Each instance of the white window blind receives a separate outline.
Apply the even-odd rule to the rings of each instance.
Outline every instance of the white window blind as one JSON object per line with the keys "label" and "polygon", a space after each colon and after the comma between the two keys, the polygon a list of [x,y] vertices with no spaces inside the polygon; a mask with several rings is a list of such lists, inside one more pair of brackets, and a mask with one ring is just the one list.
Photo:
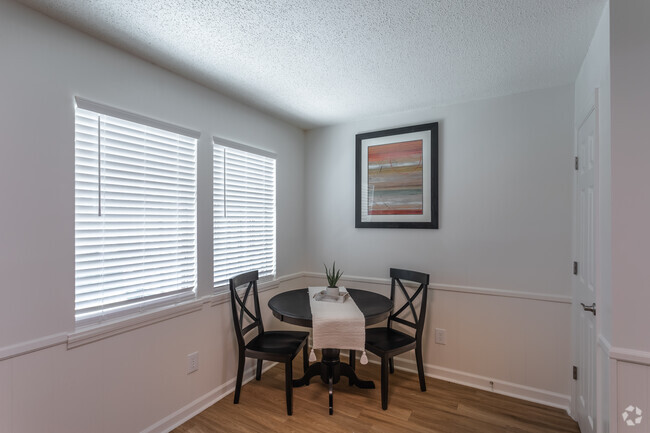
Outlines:
{"label": "white window blind", "polygon": [[215,288],[227,284],[228,279],[240,273],[258,269],[260,277],[275,275],[276,263],[276,210],[275,199],[276,161],[273,154],[222,140],[215,139],[213,155],[214,273]]}
{"label": "white window blind", "polygon": [[193,298],[196,284],[196,150],[198,134],[189,136],[176,132],[181,129],[142,117],[142,123],[137,123],[139,117],[77,98],[75,117],[75,312],[77,323],[95,322]]}

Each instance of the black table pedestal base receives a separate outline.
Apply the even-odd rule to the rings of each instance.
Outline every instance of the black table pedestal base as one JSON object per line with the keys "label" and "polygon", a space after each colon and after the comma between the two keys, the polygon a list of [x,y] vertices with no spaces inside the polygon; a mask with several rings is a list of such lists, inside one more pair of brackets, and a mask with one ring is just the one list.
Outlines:
{"label": "black table pedestal base", "polygon": [[322,361],[311,364],[302,378],[293,381],[293,387],[308,386],[311,379],[315,376],[320,376],[323,383],[328,384],[329,392],[329,413],[333,415],[333,385],[340,381],[341,376],[347,377],[349,381],[349,385],[364,389],[375,389],[374,381],[367,381],[359,379],[350,365],[340,361],[340,349],[322,349]]}

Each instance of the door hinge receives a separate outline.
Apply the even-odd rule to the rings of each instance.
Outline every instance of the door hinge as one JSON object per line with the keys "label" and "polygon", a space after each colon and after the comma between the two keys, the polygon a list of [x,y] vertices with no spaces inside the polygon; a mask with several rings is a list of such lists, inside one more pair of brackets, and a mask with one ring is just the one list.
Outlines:
{"label": "door hinge", "polygon": [[576,380],[578,379],[578,370],[577,366],[573,366],[573,379]]}
{"label": "door hinge", "polygon": [[575,156],[574,165],[576,171],[579,170],[579,157],[577,156]]}
{"label": "door hinge", "polygon": [[575,261],[573,263],[573,273],[574,275],[578,275],[578,263],[579,262]]}

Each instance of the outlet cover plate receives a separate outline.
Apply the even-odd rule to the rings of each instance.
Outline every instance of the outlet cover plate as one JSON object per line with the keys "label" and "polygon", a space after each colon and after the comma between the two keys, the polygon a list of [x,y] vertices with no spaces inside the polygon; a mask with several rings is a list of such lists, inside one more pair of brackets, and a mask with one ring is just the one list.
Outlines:
{"label": "outlet cover plate", "polygon": [[197,371],[199,367],[198,360],[198,352],[194,352],[187,355],[187,374],[193,373],[193,372]]}
{"label": "outlet cover plate", "polygon": [[441,328],[435,328],[435,343],[438,344],[445,345],[447,340],[446,337],[446,330]]}

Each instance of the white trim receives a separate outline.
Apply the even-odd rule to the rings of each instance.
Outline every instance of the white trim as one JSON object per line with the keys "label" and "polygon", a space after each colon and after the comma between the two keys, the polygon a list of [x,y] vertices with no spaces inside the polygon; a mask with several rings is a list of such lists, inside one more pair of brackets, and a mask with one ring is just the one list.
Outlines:
{"label": "white trim", "polygon": [[[427,364],[425,367],[428,375],[432,377],[496,393],[565,410],[569,415],[571,412],[571,396],[567,394],[562,394],[553,392],[538,388],[531,387],[472,374],[442,367]],[[494,388],[492,391],[489,384],[491,380],[494,384]]]}
{"label": "white trim", "polygon": [[[565,410],[570,415],[571,399],[570,395],[562,394],[538,388],[531,387],[452,369],[431,364],[424,364],[425,375],[431,377],[438,379],[504,395]],[[395,357],[395,368],[412,373],[417,374],[417,368],[414,361],[402,359]],[[490,382],[495,385],[491,389]],[[373,358],[370,362],[377,363]]]}
{"label": "white trim", "polygon": [[[271,290],[279,288],[280,284],[285,282],[304,277],[304,272],[297,273],[286,275],[273,280],[258,282],[258,293],[262,293]],[[210,306],[214,306],[229,302],[230,299],[229,294],[229,289],[227,285],[216,288],[221,290],[213,296],[210,305]]]}
{"label": "white trim", "polygon": [[[234,391],[236,378],[233,378],[205,394],[187,405],[171,414],[145,429],[140,433],[147,433],[168,432],[179,426],[225,397]],[[255,366],[245,370],[242,386],[250,381],[254,378]],[[263,373],[274,367],[278,363],[267,363],[263,371]]]}
{"label": "white trim", "polygon": [[197,139],[201,136],[201,132],[179,126],[169,123],[130,112],[88,100],[79,96],[75,96],[75,100],[76,106],[83,109],[137,123],[160,129]]}
{"label": "white trim", "polygon": [[68,336],[67,345],[68,350],[74,348],[127,332],[197,311],[202,310],[203,299],[197,299],[171,307],[164,307],[160,309],[124,319],[119,319],[109,322],[80,328]]}
{"label": "white trim", "polygon": [[650,352],[633,349],[612,346],[608,340],[604,335],[599,334],[597,339],[598,345],[607,356],[611,360],[615,362],[625,362],[648,366],[650,366]]}
{"label": "white trim", "polygon": [[610,430],[609,433],[617,433],[618,427],[618,381],[617,376],[618,360],[611,358],[609,358],[609,407],[609,426]]}
{"label": "white trim", "polygon": [[[537,388],[520,385],[509,382],[463,372],[430,364],[424,364],[426,376],[499,394],[562,409],[570,413],[570,407],[571,399],[569,395],[561,394]],[[179,426],[234,391],[235,377],[189,404],[142,431],[141,433],[148,433],[167,432]],[[395,357],[395,368],[404,371],[417,374],[417,370],[414,361],[406,360]],[[244,384],[252,380],[254,376],[254,367],[247,370],[244,375]],[[266,372],[278,363],[270,363],[262,370]],[[371,358],[370,363],[379,364],[376,359]],[[494,390],[491,390],[489,383],[491,380],[494,384]],[[348,356],[342,352],[341,357]]]}
{"label": "white trim", "polygon": [[230,298],[229,296],[230,296],[228,291],[222,291],[218,293],[217,293],[211,297],[211,299],[210,306],[213,307],[224,303],[229,302]]}
{"label": "white trim", "polygon": [[[517,298],[559,303],[567,304],[571,304],[572,300],[570,296],[527,292],[488,288],[445,284],[431,283],[429,289],[449,292],[464,293],[513,298]],[[353,276],[344,276],[341,279],[342,282],[363,283],[390,286],[390,279]],[[303,276],[311,278],[320,278],[325,279],[325,273],[305,272]]]}
{"label": "white trim", "polygon": [[305,277],[305,272],[299,272],[282,276],[270,281],[262,282],[258,283],[258,291],[262,292],[276,288],[278,288],[280,284],[296,279]]}
{"label": "white trim", "polygon": [[[24,342],[0,348],[0,361],[2,361],[59,345],[67,344],[67,350],[71,349],[117,335],[197,311],[201,310],[206,303],[213,307],[230,301],[228,291],[214,294],[173,306],[162,307],[156,310],[152,310],[145,313],[120,318],[109,322],[81,327],[70,333],[63,332]],[[279,288],[280,284],[303,277],[304,273],[300,272],[283,276],[277,279],[260,283],[258,285],[259,293]]]}
{"label": "white trim", "polygon": [[465,286],[461,286],[441,284],[434,284],[430,287],[435,290],[464,293],[465,293],[512,298],[516,298],[533,300],[556,303],[571,304],[571,297],[569,296],[517,291],[499,289]]}
{"label": "white trim", "polygon": [[0,348],[0,361],[2,361],[52,347],[65,344],[67,340],[67,333],[58,333],[16,344]]}
{"label": "white trim", "polygon": [[[163,308],[128,318],[117,319],[110,322],[78,329],[73,333],[68,336],[68,349],[70,349],[106,338],[164,321],[183,315],[192,313],[201,310],[204,304],[208,304],[214,306],[229,302],[229,296],[228,292],[221,292],[216,294],[207,296],[174,306]],[[296,273],[258,284],[259,293],[278,288],[280,283],[302,277],[302,273]]]}
{"label": "white trim", "polygon": [[609,356],[610,353],[612,349],[612,347],[610,343],[607,339],[606,337],[601,334],[598,334],[597,341],[598,345],[603,349],[605,353]]}
{"label": "white trim", "polygon": [[213,143],[222,146],[228,147],[242,151],[247,152],[266,157],[274,159],[277,159],[277,154],[271,151],[239,143],[234,141],[219,137],[213,135]]}
{"label": "white trim", "polygon": [[650,352],[618,347],[611,347],[609,351],[609,358],[615,360],[619,362],[625,362],[643,365],[650,366]]}
{"label": "white trim", "polygon": [[[570,414],[570,396],[552,392],[537,388],[529,387],[440,367],[430,364],[425,364],[425,372],[427,376],[484,390],[491,391],[489,384],[490,380],[494,383],[495,393],[566,410]],[[144,430],[140,433],[154,433],[170,431],[197,415],[234,391],[235,377]],[[395,368],[417,374],[417,370],[413,362],[395,357]],[[247,383],[253,379],[255,366],[245,371],[243,384]],[[262,372],[266,372],[278,363],[268,363]],[[377,360],[371,358],[370,363],[378,364]],[[348,356],[342,352],[341,357]]]}
{"label": "white trim", "polygon": [[[77,329],[71,333],[60,333],[6,347],[0,348],[0,361],[66,343],[68,350],[77,347],[117,335],[200,310],[207,304],[214,306],[229,302],[229,295],[227,290],[219,293],[170,307],[165,307],[139,315],[119,319],[109,322]],[[504,290],[450,285],[434,284],[429,288],[436,290],[494,296],[511,297],[570,304],[570,298],[561,296],[509,291]],[[300,278],[325,278],[324,273],[298,272],[257,284],[259,291],[263,292],[279,288],[281,284]],[[650,353],[623,349],[615,349],[614,354],[622,360],[650,365]],[[343,276],[342,281],[390,286],[390,279],[353,276]]]}

